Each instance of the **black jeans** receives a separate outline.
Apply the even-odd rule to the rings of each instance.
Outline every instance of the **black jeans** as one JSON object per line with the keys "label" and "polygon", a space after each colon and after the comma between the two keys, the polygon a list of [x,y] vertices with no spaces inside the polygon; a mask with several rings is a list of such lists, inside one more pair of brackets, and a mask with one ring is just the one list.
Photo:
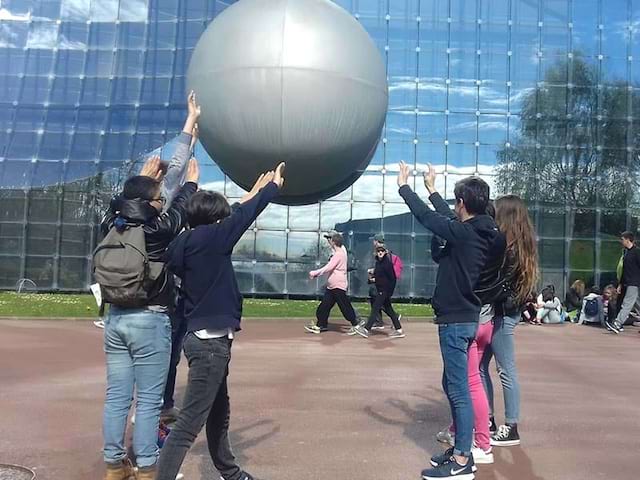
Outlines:
{"label": "black jeans", "polygon": [[322,300],[316,311],[317,325],[319,327],[327,327],[329,315],[332,308],[337,303],[340,310],[345,319],[349,321],[353,326],[357,325],[357,317],[352,305],[345,291],[340,289],[326,289]]}
{"label": "black jeans", "polygon": [[235,461],[228,436],[230,409],[227,385],[228,368],[231,356],[232,340],[225,337],[221,338],[201,340],[191,332],[186,335],[184,342],[184,352],[189,364],[188,383],[182,410],[161,452],[158,464],[156,480],[175,480],[187,453],[205,424],[209,452],[215,466],[224,480],[238,480],[242,478],[242,471]]}
{"label": "black jeans", "polygon": [[177,368],[181,358],[184,338],[186,334],[187,322],[182,316],[177,313],[170,314],[172,330],[172,339],[170,365],[163,397],[163,404],[162,409],[167,410],[174,407],[174,398]]}
{"label": "black jeans", "polygon": [[388,292],[377,291],[377,295],[373,301],[370,315],[365,327],[368,330],[370,330],[379,317],[380,318],[382,309],[391,319],[394,327],[397,331],[402,328],[399,319],[399,315],[395,311],[391,303],[391,298]]}

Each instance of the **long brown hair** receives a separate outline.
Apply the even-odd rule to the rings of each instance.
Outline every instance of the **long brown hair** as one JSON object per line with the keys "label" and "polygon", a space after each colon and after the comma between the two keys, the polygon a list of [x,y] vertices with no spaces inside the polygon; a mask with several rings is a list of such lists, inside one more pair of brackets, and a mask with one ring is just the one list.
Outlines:
{"label": "long brown hair", "polygon": [[513,261],[510,274],[514,280],[513,287],[516,301],[520,304],[524,304],[526,300],[535,290],[538,278],[538,263],[536,239],[533,227],[524,201],[518,195],[506,195],[498,198],[495,202],[496,215],[495,220],[500,231],[506,236],[507,246],[507,254]]}

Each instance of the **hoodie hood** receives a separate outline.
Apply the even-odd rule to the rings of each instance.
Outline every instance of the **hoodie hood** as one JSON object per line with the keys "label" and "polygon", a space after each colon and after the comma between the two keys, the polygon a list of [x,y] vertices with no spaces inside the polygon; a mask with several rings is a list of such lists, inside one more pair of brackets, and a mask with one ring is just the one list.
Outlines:
{"label": "hoodie hood", "polygon": [[496,224],[493,218],[488,215],[484,214],[482,215],[478,215],[469,219],[466,223],[471,224],[478,235],[486,239],[491,242],[497,237],[500,233]]}
{"label": "hoodie hood", "polygon": [[139,223],[147,223],[154,218],[159,216],[158,211],[152,206],[150,204],[148,200],[138,199],[128,199],[120,198],[118,202],[119,212],[119,216],[120,216],[132,222]]}

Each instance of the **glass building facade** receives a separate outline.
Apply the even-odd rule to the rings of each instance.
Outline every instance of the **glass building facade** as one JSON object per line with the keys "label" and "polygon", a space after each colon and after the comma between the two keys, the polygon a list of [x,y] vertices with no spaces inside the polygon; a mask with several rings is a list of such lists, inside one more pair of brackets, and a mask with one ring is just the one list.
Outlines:
{"label": "glass building facade", "polygon": [[[245,294],[315,296],[323,284],[308,280],[307,272],[326,260],[328,252],[321,232],[335,228],[344,232],[359,269],[350,275],[352,295],[367,296],[366,269],[372,264],[371,234],[385,232],[389,247],[404,259],[405,269],[396,294],[411,299],[431,296],[436,268],[429,255],[430,235],[414,221],[397,193],[396,175],[401,159],[420,171],[431,162],[441,174],[439,186],[449,200],[456,180],[477,173],[490,183],[494,195],[517,192],[527,200],[538,234],[542,280],[562,291],[573,279],[582,278],[589,285],[613,282],[621,248],[617,238],[623,230],[637,231],[640,137],[640,0],[338,0],[338,4],[355,15],[377,44],[388,69],[390,107],[379,147],[366,172],[352,187],[325,202],[303,207],[270,206],[235,249],[235,261],[241,288]],[[152,151],[167,157],[185,116],[185,72],[195,44],[210,21],[233,1],[205,0],[0,0],[0,288],[13,289],[21,279],[30,279],[41,290],[85,290],[91,280],[91,253],[98,240],[97,225],[108,200],[124,179]],[[198,146],[195,152],[202,166],[202,184],[237,199],[242,193]],[[419,177],[415,189],[427,197]]]}

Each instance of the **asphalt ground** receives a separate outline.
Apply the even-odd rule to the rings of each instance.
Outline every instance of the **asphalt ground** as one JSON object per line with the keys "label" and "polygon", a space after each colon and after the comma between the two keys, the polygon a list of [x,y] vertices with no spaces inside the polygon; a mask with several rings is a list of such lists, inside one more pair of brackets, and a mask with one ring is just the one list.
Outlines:
{"label": "asphalt ground", "polygon": [[[418,479],[430,456],[443,450],[433,436],[450,421],[448,405],[440,387],[441,365],[436,326],[426,322],[405,324],[406,338],[392,340],[382,333],[366,339],[344,336],[340,323],[322,335],[305,334],[300,321],[271,321],[247,320],[233,345],[230,385],[232,407],[231,438],[239,463],[259,480],[395,480]],[[640,447],[640,336],[635,326],[618,336],[593,327],[573,325],[535,327],[521,324],[516,331],[517,360],[522,392],[521,447],[494,448],[496,463],[478,468],[477,480],[592,480],[599,479],[634,480],[640,478],[636,460]],[[89,322],[0,320],[0,406],[3,416],[0,438],[0,463],[18,463],[35,469],[40,480],[101,480],[104,469],[101,454],[101,418],[105,386],[105,370],[101,331]],[[207,453],[206,440],[202,434],[188,455],[182,470],[187,480],[218,479]],[[184,390],[188,368],[183,360],[178,373],[178,405]],[[503,420],[500,390],[498,386],[497,422]]]}

